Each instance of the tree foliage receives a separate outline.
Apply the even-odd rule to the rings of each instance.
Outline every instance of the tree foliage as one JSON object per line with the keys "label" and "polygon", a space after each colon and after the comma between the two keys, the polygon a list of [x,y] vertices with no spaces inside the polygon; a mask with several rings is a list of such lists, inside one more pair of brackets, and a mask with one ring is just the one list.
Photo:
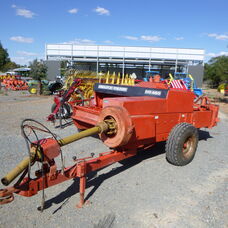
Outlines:
{"label": "tree foliage", "polygon": [[41,94],[42,90],[42,85],[41,80],[46,78],[47,72],[47,68],[46,64],[42,61],[40,60],[39,62],[36,58],[33,62],[30,62],[30,66],[31,70],[30,71],[30,75],[33,79],[38,81],[38,94]]}
{"label": "tree foliage", "polygon": [[36,59],[32,62],[30,62],[30,66],[29,67],[31,68],[30,72],[30,76],[34,79],[40,81],[41,81],[41,80],[46,78],[47,71],[47,67],[43,61],[39,61]]}
{"label": "tree foliage", "polygon": [[3,48],[2,44],[0,42],[0,70],[2,70],[5,64],[9,62],[10,60],[8,56],[9,56],[7,50]]}
{"label": "tree foliage", "polygon": [[4,72],[9,70],[12,69],[19,67],[19,65],[14,62],[11,61],[9,57],[9,55],[7,49],[3,48],[2,44],[1,43],[0,41],[0,71],[3,71]]}
{"label": "tree foliage", "polygon": [[218,87],[219,85],[220,84],[224,82],[228,82],[228,56],[219,56],[217,57],[212,58],[205,64],[204,75],[204,80],[209,81],[210,85],[211,85],[214,87]]}
{"label": "tree foliage", "polygon": [[11,69],[19,68],[21,66],[19,65],[14,62],[8,61],[10,62],[8,62],[2,67],[2,71],[5,72]]}
{"label": "tree foliage", "polygon": [[60,67],[60,75],[63,76],[64,76],[67,70],[68,65],[68,61],[67,60],[63,60],[62,62],[61,60]]}

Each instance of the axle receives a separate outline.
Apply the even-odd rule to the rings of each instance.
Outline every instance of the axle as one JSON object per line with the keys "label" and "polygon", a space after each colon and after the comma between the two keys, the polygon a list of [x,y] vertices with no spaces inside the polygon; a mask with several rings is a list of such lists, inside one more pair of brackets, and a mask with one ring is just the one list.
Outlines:
{"label": "axle", "polygon": [[[30,156],[25,157],[21,162],[4,177],[1,180],[2,184],[6,186],[7,186],[19,175],[26,169],[27,169],[30,163],[32,163],[37,160],[42,160],[42,148],[34,146],[31,146],[30,151]],[[85,137],[90,136],[95,134],[99,134],[103,133],[108,132],[109,128],[109,124],[104,121],[91,128],[72,135],[68,136],[57,141],[57,142],[60,148],[61,147],[76,141]],[[53,140],[52,143],[54,143]]]}

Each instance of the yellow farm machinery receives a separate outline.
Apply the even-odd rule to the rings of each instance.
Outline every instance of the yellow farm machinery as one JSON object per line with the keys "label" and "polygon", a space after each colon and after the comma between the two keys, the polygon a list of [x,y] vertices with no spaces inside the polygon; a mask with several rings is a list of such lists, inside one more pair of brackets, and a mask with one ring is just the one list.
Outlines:
{"label": "yellow farm machinery", "polygon": [[[94,90],[94,84],[97,83],[113,84],[122,85],[135,85],[135,79],[128,74],[120,76],[122,75],[120,73],[116,74],[115,73],[111,74],[109,72],[105,74],[101,73],[98,74],[90,71],[80,71],[71,69],[66,72],[66,79],[64,84],[63,89],[58,95],[54,97],[54,104],[52,105],[51,112],[52,112],[47,118],[48,121],[52,121],[55,122],[56,118],[63,119],[67,118],[71,116],[71,109],[72,105],[79,105],[84,106],[85,103],[88,104],[93,96]],[[61,126],[61,120],[60,123]]]}

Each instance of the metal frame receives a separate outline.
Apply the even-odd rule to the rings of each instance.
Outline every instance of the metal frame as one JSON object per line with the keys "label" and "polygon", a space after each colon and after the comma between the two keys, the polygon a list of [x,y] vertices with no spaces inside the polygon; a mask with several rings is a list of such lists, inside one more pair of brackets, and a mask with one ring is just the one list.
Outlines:
{"label": "metal frame", "polygon": [[111,64],[116,63],[122,64],[122,73],[125,73],[126,64],[132,64],[133,66],[137,64],[141,64],[144,66],[148,66],[149,71],[153,68],[153,64],[156,62],[157,65],[166,65],[166,63],[173,66],[176,73],[178,66],[185,66],[187,73],[189,65],[203,64],[205,51],[202,49],[170,48],[150,47],[128,46],[120,46],[98,45],[86,45],[64,44],[45,44],[45,54],[46,60],[68,60],[72,62],[81,62],[96,63],[96,72],[99,73],[99,67],[101,63],[107,63]]}

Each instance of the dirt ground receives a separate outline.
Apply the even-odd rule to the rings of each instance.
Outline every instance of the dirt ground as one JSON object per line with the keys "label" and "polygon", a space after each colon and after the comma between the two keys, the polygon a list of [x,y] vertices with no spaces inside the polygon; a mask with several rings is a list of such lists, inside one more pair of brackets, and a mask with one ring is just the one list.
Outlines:
{"label": "dirt ground", "polygon": [[221,92],[220,94],[216,89],[204,89],[204,93],[210,98],[212,102],[219,105],[220,107],[220,111],[227,115],[228,115],[228,96],[224,96]]}

